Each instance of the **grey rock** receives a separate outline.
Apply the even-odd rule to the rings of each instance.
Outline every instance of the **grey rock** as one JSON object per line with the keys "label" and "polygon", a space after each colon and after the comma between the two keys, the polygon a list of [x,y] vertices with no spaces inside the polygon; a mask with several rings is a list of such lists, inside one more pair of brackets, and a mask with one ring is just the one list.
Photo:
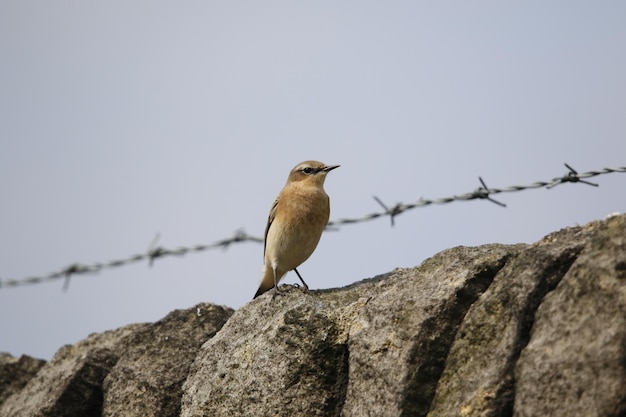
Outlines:
{"label": "grey rock", "polygon": [[489,288],[468,311],[457,333],[447,358],[445,368],[428,416],[504,416],[512,414],[515,391],[514,367],[522,348],[528,341],[534,318],[534,313],[544,296],[558,284],[576,258],[591,234],[592,229],[571,228],[549,235],[536,244],[525,247],[499,271]]}
{"label": "grey rock", "polygon": [[0,352],[0,407],[8,397],[15,393],[19,392],[36,374],[46,362],[46,361],[25,355],[19,357],[15,357],[7,353]]}
{"label": "grey rock", "polygon": [[158,322],[143,327],[132,334],[126,341],[126,347],[120,358],[104,381],[104,400],[102,416],[140,416],[144,417],[155,416],[166,417],[179,415],[182,384],[187,377],[189,367],[203,343],[217,332],[233,313],[233,309],[207,304],[200,304],[190,309],[174,311]]}
{"label": "grey rock", "polygon": [[620,216],[590,225],[594,230],[593,236],[554,291],[547,295],[537,310],[529,342],[523,351],[516,366],[516,380],[514,416],[626,416],[626,216]]}
{"label": "grey rock", "polygon": [[456,248],[442,252],[413,269],[396,271],[391,277],[378,283],[369,293],[372,298],[352,323],[349,335],[350,375],[345,406],[342,415],[349,416],[376,416],[425,415],[435,392],[437,382],[444,368],[445,360],[454,336],[468,309],[489,286],[497,272],[506,262],[521,249],[517,246],[487,245],[477,248]]}
{"label": "grey rock", "polygon": [[273,299],[271,292],[236,312],[218,334],[204,345],[185,384],[181,416],[336,416],[367,416],[418,415],[427,411],[451,341],[466,311],[488,286],[497,272],[518,248],[495,245],[488,245],[478,248],[457,248],[445,251],[426,261],[418,268],[397,270],[388,275],[343,289],[306,294],[297,288]]}
{"label": "grey rock", "polygon": [[46,363],[21,391],[9,397],[0,408],[0,417],[48,417],[99,416],[103,400],[101,386],[103,380],[115,363],[122,349],[122,341],[143,325],[130,325],[117,330],[91,335],[86,339],[74,345],[67,345],[61,348],[48,363]]}
{"label": "grey rock", "polygon": [[206,304],[200,304],[190,309],[174,311],[163,319],[153,324],[134,324],[116,330],[92,335],[77,344],[64,346],[53,357],[21,391],[9,397],[0,408],[0,417],[17,417],[36,416],[40,417],[143,416],[176,416],[179,412],[182,385],[187,375],[188,368],[200,347],[206,340],[215,334],[232,313],[232,309]]}

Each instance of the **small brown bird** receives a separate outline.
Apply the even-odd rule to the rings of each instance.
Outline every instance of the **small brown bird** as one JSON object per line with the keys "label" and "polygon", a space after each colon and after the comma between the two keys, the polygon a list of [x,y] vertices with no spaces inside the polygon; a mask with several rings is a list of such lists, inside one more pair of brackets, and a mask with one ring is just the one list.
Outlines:
{"label": "small brown bird", "polygon": [[322,233],[329,220],[330,210],[329,198],[323,187],[326,174],[340,165],[329,166],[317,161],[304,161],[293,168],[290,173],[286,184],[277,197],[270,211],[265,232],[264,257],[264,271],[259,288],[254,297],[255,298],[274,287],[275,294],[279,292],[278,283],[288,271],[294,270],[307,291],[309,287],[304,281],[296,268],[308,259],[315,249],[320,239]]}

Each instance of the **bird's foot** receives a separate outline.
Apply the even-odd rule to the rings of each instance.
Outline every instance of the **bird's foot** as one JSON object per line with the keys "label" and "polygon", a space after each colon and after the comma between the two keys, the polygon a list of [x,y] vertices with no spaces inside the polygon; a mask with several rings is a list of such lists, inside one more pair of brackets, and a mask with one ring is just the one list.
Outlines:
{"label": "bird's foot", "polygon": [[309,294],[313,294],[312,290],[309,289],[308,285],[301,285],[297,283],[294,283],[293,285],[298,288],[302,290],[304,293]]}
{"label": "bird's foot", "polygon": [[281,290],[277,288],[279,287],[275,286],[272,291],[273,292],[272,299],[273,300],[276,296],[281,295],[282,295],[285,293]]}

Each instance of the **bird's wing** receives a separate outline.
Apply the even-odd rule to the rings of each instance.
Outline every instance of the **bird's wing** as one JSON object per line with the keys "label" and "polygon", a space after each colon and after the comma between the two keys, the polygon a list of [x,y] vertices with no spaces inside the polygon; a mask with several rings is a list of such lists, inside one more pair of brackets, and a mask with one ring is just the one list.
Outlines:
{"label": "bird's wing", "polygon": [[265,257],[265,254],[267,240],[267,236],[272,223],[273,223],[275,216],[277,206],[279,201],[279,197],[277,197],[273,204],[269,214],[264,237],[264,251],[263,253]]}

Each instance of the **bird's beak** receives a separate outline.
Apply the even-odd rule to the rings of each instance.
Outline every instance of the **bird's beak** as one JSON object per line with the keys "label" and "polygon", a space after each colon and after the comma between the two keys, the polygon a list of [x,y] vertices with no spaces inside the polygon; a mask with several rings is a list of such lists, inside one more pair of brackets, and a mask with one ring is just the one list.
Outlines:
{"label": "bird's beak", "polygon": [[340,167],[340,165],[335,165],[331,166],[325,166],[323,169],[323,171],[328,172],[336,168]]}

